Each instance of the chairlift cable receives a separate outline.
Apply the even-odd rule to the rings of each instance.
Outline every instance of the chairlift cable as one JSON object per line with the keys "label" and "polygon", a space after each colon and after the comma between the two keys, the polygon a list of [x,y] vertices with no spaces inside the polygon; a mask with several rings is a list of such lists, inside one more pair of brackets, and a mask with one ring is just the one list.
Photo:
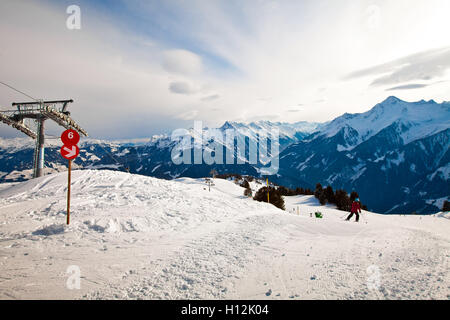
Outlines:
{"label": "chairlift cable", "polygon": [[1,81],[0,80],[0,84],[1,84],[21,94],[36,101],[40,101],[39,100],[19,90],[15,88],[8,84]]}

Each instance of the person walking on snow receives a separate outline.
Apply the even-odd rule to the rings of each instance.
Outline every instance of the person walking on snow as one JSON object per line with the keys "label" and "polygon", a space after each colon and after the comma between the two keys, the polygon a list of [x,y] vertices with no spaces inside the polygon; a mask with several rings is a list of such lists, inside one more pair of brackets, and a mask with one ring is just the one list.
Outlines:
{"label": "person walking on snow", "polygon": [[352,204],[351,211],[350,215],[347,217],[346,221],[349,221],[353,215],[354,213],[356,216],[356,222],[360,221],[359,220],[359,217],[358,210],[360,214],[361,212],[361,207],[359,198],[358,198],[354,200]]}

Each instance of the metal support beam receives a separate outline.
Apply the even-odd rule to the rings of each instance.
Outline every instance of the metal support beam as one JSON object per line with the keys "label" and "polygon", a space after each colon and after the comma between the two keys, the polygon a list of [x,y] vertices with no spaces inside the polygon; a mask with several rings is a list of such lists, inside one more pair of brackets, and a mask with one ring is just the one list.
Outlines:
{"label": "metal support beam", "polygon": [[67,100],[54,100],[50,101],[32,102],[23,102],[15,103],[17,102],[12,103],[12,106],[33,105],[43,105],[58,104],[62,104],[73,103],[73,100],[71,99]]}
{"label": "metal support beam", "polygon": [[45,139],[44,130],[45,126],[44,126],[46,118],[45,117],[41,117],[38,121],[38,132],[36,142],[36,150],[34,168],[35,168],[34,173],[34,178],[40,177],[43,176],[44,162],[44,147]]}

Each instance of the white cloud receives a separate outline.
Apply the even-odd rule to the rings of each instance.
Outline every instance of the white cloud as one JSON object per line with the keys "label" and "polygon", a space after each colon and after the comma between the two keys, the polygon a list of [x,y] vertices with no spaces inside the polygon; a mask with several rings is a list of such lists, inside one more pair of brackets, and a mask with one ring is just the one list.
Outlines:
{"label": "white cloud", "polygon": [[371,84],[376,86],[398,84],[418,80],[430,80],[445,76],[446,71],[450,69],[450,47],[431,50],[415,54],[380,65],[354,72],[347,76],[348,79],[366,76],[377,76]]}
{"label": "white cloud", "polygon": [[170,83],[169,88],[170,91],[177,94],[184,94],[188,95],[193,94],[198,92],[199,90],[195,88],[190,84],[186,82],[180,81],[176,81],[178,82],[174,82]]}
{"label": "white cloud", "polygon": [[201,98],[201,101],[211,101],[216,100],[220,98],[220,95],[218,94],[214,94]]}
{"label": "white cloud", "polygon": [[178,49],[176,50],[170,50],[163,52],[164,56],[163,65],[166,70],[173,73],[178,73],[182,74],[191,75],[199,74],[202,70],[202,62],[201,57],[194,53],[187,50]]}

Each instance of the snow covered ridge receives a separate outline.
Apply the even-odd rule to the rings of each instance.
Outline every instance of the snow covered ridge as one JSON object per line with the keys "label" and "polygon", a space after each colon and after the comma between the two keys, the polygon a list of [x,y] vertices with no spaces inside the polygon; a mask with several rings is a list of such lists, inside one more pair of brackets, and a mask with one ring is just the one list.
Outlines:
{"label": "snow covered ridge", "polygon": [[[75,161],[75,165],[85,168],[115,168],[122,171],[129,170],[135,173],[169,179],[185,176],[197,177],[207,175],[210,169],[208,164],[202,165],[200,171],[189,165],[175,165],[171,155],[175,147],[179,146],[177,139],[173,140],[171,135],[154,135],[149,139],[145,139],[114,141],[108,141],[93,139],[82,139],[80,143],[81,155]],[[224,132],[231,129],[238,134],[237,139],[241,145],[247,147],[247,144],[258,145],[259,137],[268,137],[270,131],[281,127],[279,141],[281,150],[291,144],[299,141],[317,128],[317,124],[302,122],[293,124],[261,122],[246,124],[235,123],[227,123],[217,130]],[[25,139],[0,139],[0,162],[1,168],[0,181],[20,181],[29,176],[25,171],[32,167],[33,140]],[[224,169],[218,167],[220,171],[244,173],[257,175],[262,166],[266,166],[277,153],[271,156],[275,148],[271,148],[270,155],[260,143],[259,156],[259,162],[256,166],[249,164],[250,159],[242,158],[244,152],[240,147],[234,152],[234,146],[227,141],[213,139],[205,144],[202,151],[207,153],[216,143],[224,148],[224,154],[234,153],[234,157],[247,165],[231,165],[227,163]],[[57,138],[46,139],[46,151],[45,164],[47,173],[58,171],[65,163],[58,153],[62,143]],[[203,127],[199,130],[189,129],[189,134],[194,138],[201,134],[203,136],[208,129]],[[244,141],[244,137],[249,137],[248,143]],[[189,144],[188,149],[193,147]]]}
{"label": "snow covered ridge", "polygon": [[[439,216],[385,216],[363,211],[360,223],[342,221],[347,214],[328,206],[319,206],[313,196],[285,197],[286,211],[243,197],[243,189],[231,181],[216,179],[209,193],[203,179],[182,178],[171,181],[113,171],[77,170],[73,172],[71,225],[65,226],[66,183],[67,173],[59,173],[20,183],[0,184],[0,237],[2,246],[0,299],[379,299],[450,299],[448,263],[450,221]],[[68,270],[79,270],[78,287],[73,285],[74,275]],[[321,211],[323,219],[311,218],[310,213]]]}
{"label": "snow covered ridge", "polygon": [[[88,145],[97,144],[105,144],[119,146],[138,146],[150,143],[154,141],[166,138],[168,137],[164,135],[158,135],[151,138],[134,139],[110,140],[105,140],[89,138],[85,138],[83,137],[79,143],[80,147],[84,147]],[[34,148],[34,142],[29,138],[4,138],[0,137],[0,149],[9,150],[7,151],[13,152],[24,149]],[[45,147],[61,147],[62,143],[58,137],[53,137],[49,138],[47,137],[45,141]]]}
{"label": "snow covered ridge", "polygon": [[319,130],[323,124],[314,122],[308,122],[304,121],[292,123],[280,122],[263,121],[251,122],[247,124],[243,123],[227,121],[220,129],[224,130],[232,128],[238,130],[249,130],[254,133],[260,133],[269,132],[274,129],[279,130],[281,138],[290,139],[295,139],[296,135],[308,135]]}
{"label": "snow covered ridge", "polygon": [[401,124],[401,130],[400,135],[405,145],[415,140],[424,138],[444,130],[450,128],[450,102],[437,103],[433,100],[427,101],[422,100],[417,102],[407,102],[392,96],[378,104],[369,111],[361,114],[345,114],[326,125],[320,130],[319,135],[324,135],[330,138],[343,129],[355,131],[356,136],[352,136],[347,131],[346,135],[348,144],[340,149],[350,150],[361,143],[369,139],[384,129],[395,123]]}
{"label": "snow covered ridge", "polygon": [[[306,122],[288,123],[264,121],[259,121],[257,122],[251,122],[248,124],[237,122],[225,122],[225,124],[218,128],[223,131],[231,128],[240,131],[247,129],[254,135],[257,133],[262,134],[275,128],[280,130],[280,135],[282,139],[290,139],[294,141],[298,139],[296,136],[306,136],[316,131],[322,124],[311,122]],[[97,143],[118,145],[137,146],[148,144],[156,144],[165,141],[170,140],[170,135],[166,134],[158,134],[149,138],[129,139],[110,140],[87,138],[82,137],[80,145],[87,145]],[[32,140],[28,138],[4,138],[0,137],[0,149],[12,149],[33,148],[34,144]],[[46,139],[46,146],[60,146],[62,145],[58,137],[53,137],[50,139]]]}
{"label": "snow covered ridge", "polygon": [[[324,135],[328,137],[334,136],[341,130],[350,128],[356,131],[359,137],[352,145],[358,144],[373,136],[393,123],[399,121],[407,127],[402,137],[405,144],[419,138],[423,138],[446,129],[450,128],[450,102],[437,103],[433,100],[427,101],[423,100],[416,102],[407,102],[391,96],[367,112],[359,114],[345,114],[329,122],[322,123],[301,121],[293,123],[264,121],[245,123],[228,121],[218,129],[224,131],[231,128],[240,131],[248,130],[252,135],[263,134],[273,129],[279,130],[281,139],[287,139],[292,143],[314,133],[313,137]],[[147,144],[153,144],[170,139],[170,135],[162,134],[150,138],[130,139],[110,141],[87,138],[81,141],[86,144],[98,143],[133,146]],[[5,139],[0,137],[0,149],[34,147],[28,138]],[[50,146],[60,146],[58,139],[50,139],[45,143]]]}

